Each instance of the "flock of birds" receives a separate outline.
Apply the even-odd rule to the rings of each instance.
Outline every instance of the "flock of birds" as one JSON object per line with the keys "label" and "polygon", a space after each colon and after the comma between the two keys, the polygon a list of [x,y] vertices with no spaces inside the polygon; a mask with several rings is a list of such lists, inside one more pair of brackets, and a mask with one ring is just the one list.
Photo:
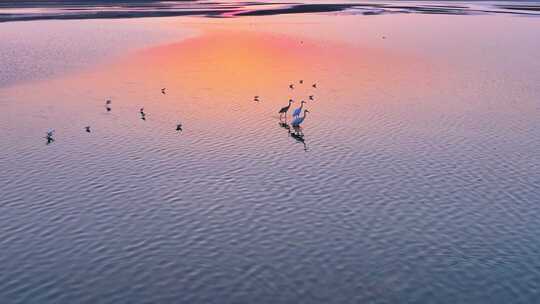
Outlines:
{"label": "flock of birds", "polygon": [[[300,106],[292,111],[292,115],[293,119],[290,124],[287,124],[287,115],[294,101],[295,100],[289,98],[288,105],[281,108],[278,112],[280,121],[279,125],[288,130],[289,135],[296,140],[304,144],[304,150],[307,150],[301,126],[310,110],[304,108],[304,104],[308,103],[301,99]],[[48,145],[55,141],[55,137],[54,136],[55,130],[48,130],[45,137]],[[109,98],[105,103],[105,108],[107,112],[112,112],[112,102]],[[146,121],[146,113],[143,106],[139,111],[141,120]],[[177,123],[175,129],[178,133],[183,131],[181,123]],[[88,133],[92,133],[91,126],[87,126],[83,129]],[[295,88],[294,82],[288,86],[292,90],[296,89]],[[254,96],[254,101],[260,102],[259,96]],[[166,88],[162,88],[161,92],[164,96],[166,93]],[[314,99],[314,95],[309,95],[308,97],[312,102]],[[317,83],[312,84],[312,88],[317,88]],[[303,84],[304,80],[299,80],[299,84]],[[292,126],[294,133],[290,131]]]}
{"label": "flock of birds", "polygon": [[[54,129],[46,132],[46,134],[45,138],[47,142],[46,143],[47,145],[52,143],[56,140],[55,139],[54,135],[55,131]],[[107,112],[111,112],[112,110],[112,100],[108,99],[105,103],[105,108]],[[143,107],[139,109],[140,118],[144,121],[146,121],[146,112],[144,111],[144,107]],[[178,133],[179,132],[183,131],[181,123],[177,123],[175,129]],[[91,133],[91,126],[85,126],[84,129],[87,133]],[[164,96],[166,93],[166,88],[161,88],[161,92]]]}
{"label": "flock of birds", "polygon": [[[302,143],[304,146],[304,150],[307,151],[307,148],[302,130],[301,125],[306,118],[307,113],[310,113],[308,109],[304,109],[304,104],[307,104],[307,102],[301,99],[300,106],[292,111],[293,119],[290,124],[287,124],[287,114],[289,111],[294,100],[289,98],[288,105],[281,108],[278,112],[280,120],[279,125],[283,128],[287,129],[289,135],[298,142]],[[295,90],[295,85],[290,83],[289,87],[291,90]],[[312,102],[314,99],[314,95],[309,95],[308,97]],[[312,84],[312,88],[317,88],[317,83]],[[303,84],[305,82],[303,80],[299,80],[299,84]],[[294,132],[291,132],[291,127],[292,126]],[[303,116],[301,115],[303,112]]]}

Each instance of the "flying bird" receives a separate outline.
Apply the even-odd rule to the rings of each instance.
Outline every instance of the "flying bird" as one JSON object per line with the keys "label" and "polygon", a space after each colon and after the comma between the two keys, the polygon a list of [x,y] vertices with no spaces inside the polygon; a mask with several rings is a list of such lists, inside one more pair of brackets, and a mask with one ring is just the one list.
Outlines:
{"label": "flying bird", "polygon": [[289,87],[290,89],[294,89],[294,84],[290,84]]}
{"label": "flying bird", "polygon": [[111,100],[107,100],[105,104],[105,107],[108,113],[109,112],[112,110],[110,106],[108,106],[112,103]]}
{"label": "flying bird", "polygon": [[183,131],[182,128],[182,124],[180,123],[179,122],[176,126],[176,131]]}
{"label": "flying bird", "polygon": [[280,114],[280,119],[284,113],[286,118],[286,115],[290,107],[293,102],[293,101],[291,98],[288,103],[288,106],[286,106],[280,109],[278,113]]}
{"label": "flying bird", "polygon": [[317,88],[317,84],[315,82],[312,86],[313,88]]}
{"label": "flying bird", "polygon": [[166,94],[166,88],[162,88],[161,91],[162,94]]}
{"label": "flying bird", "polygon": [[83,129],[87,130],[85,131],[89,133],[91,132],[90,126],[87,126]]}
{"label": "flying bird", "polygon": [[314,100],[314,95],[310,95],[309,98],[310,100]]}
{"label": "flying bird", "polygon": [[259,102],[260,100],[259,101],[259,96],[254,96],[254,101],[255,101]]}
{"label": "flying bird", "polygon": [[299,80],[299,83],[302,84],[303,84],[303,80]]}
{"label": "flying bird", "polygon": [[303,99],[301,102],[301,106],[293,111],[293,117],[298,117],[300,115],[303,108],[304,103],[306,103]]}

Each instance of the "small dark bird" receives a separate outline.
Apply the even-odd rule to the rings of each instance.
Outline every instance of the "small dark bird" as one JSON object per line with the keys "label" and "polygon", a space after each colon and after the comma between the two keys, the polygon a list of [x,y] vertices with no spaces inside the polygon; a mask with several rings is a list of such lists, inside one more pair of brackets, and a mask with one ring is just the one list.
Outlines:
{"label": "small dark bird", "polygon": [[313,88],[317,88],[317,84],[315,82],[312,86]]}
{"label": "small dark bird", "polygon": [[113,102],[111,100],[107,100],[106,103],[106,105],[109,105]]}
{"label": "small dark bird", "polygon": [[166,88],[162,88],[161,91],[162,94],[166,94]]}
{"label": "small dark bird", "polygon": [[180,123],[178,123],[176,127],[176,131],[183,131],[182,128],[182,124]]}
{"label": "small dark bird", "polygon": [[142,108],[144,107],[140,108],[140,112],[141,118],[142,120],[146,120],[146,113],[144,112],[144,108]]}
{"label": "small dark bird", "polygon": [[110,112],[112,110],[110,106],[108,106],[112,103],[111,100],[107,100],[105,104],[105,105],[107,112]]}
{"label": "small dark bird", "polygon": [[294,84],[290,84],[289,87],[290,89],[294,89]]}
{"label": "small dark bird", "polygon": [[87,126],[83,129],[87,130],[85,131],[89,133],[91,132],[90,127],[91,126]]}
{"label": "small dark bird", "polygon": [[302,84],[303,84],[303,80],[299,80],[299,83]]}
{"label": "small dark bird", "polygon": [[55,141],[54,136],[53,138],[54,133],[54,130],[53,130],[46,132],[46,136],[45,138],[47,141],[47,145],[48,145]]}
{"label": "small dark bird", "polygon": [[280,119],[283,115],[284,114],[286,118],[286,115],[290,107],[293,102],[293,101],[291,98],[288,103],[288,106],[286,106],[280,109],[278,113],[280,114]]}
{"label": "small dark bird", "polygon": [[314,100],[314,95],[309,95],[309,99],[312,100]]}
{"label": "small dark bird", "polygon": [[260,100],[259,101],[259,96],[254,96],[254,101],[255,101],[259,102]]}

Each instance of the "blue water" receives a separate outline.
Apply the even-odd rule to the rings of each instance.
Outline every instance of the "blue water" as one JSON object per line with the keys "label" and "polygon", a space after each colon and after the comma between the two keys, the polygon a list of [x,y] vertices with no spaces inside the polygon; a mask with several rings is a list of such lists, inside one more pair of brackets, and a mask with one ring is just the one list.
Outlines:
{"label": "blue water", "polygon": [[[22,82],[0,89],[0,235],[0,303],[467,303],[537,303],[540,299],[540,105],[540,79],[535,32],[518,31],[536,22],[515,17],[487,17],[515,34],[490,36],[490,40],[470,39],[490,34],[483,28],[470,27],[479,17],[429,17],[461,19],[398,19],[388,16],[376,20],[392,29],[399,20],[419,29],[422,22],[442,21],[444,33],[457,40],[434,42],[429,47],[447,50],[433,53],[429,64],[396,67],[382,61],[374,65],[388,71],[396,82],[386,83],[369,71],[348,71],[332,75],[324,64],[310,67],[310,76],[319,81],[318,98],[304,128],[307,152],[279,126],[276,111],[285,101],[269,98],[258,105],[243,100],[243,87],[215,93],[211,84],[200,88],[170,88],[167,97],[161,97],[156,83],[155,95],[120,78],[114,89],[112,113],[106,113],[102,106],[105,88],[91,82],[82,87],[67,80],[31,83]],[[419,38],[414,43],[390,33],[387,40],[393,50],[407,50],[433,38]],[[137,117],[139,99],[164,100],[145,103],[150,118],[144,122]],[[55,127],[57,141],[47,146],[42,136],[49,127]],[[179,112],[185,125],[182,135],[173,131]],[[87,135],[81,128],[91,120],[95,131]],[[269,71],[287,73],[287,68],[276,63]],[[469,35],[453,36],[462,26],[469,27]],[[431,78],[414,78],[423,68]],[[320,20],[328,22],[340,16],[327,16]],[[155,80],[134,77],[142,84]],[[448,48],[446,44],[463,46],[460,50]],[[371,19],[357,19],[362,26]],[[416,51],[429,51],[421,44]],[[121,33],[126,28],[109,28]]]}

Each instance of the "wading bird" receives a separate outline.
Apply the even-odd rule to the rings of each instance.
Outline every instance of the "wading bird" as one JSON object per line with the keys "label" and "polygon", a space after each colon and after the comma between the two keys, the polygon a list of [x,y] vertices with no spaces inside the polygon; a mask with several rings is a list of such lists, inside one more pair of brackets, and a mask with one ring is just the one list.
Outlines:
{"label": "wading bird", "polygon": [[140,111],[141,119],[145,121],[146,119],[146,113],[144,112],[144,108],[140,108]]}
{"label": "wading bird", "polygon": [[291,125],[294,127],[298,127],[302,124],[306,117],[306,113],[309,113],[308,109],[304,110],[304,115],[300,117],[295,118],[292,122]]}
{"label": "wading bird", "polygon": [[293,102],[293,101],[291,98],[288,103],[288,106],[286,106],[280,109],[278,113],[280,114],[280,119],[282,118],[283,114],[284,114],[286,118],[286,115],[290,107]]}
{"label": "wading bird", "polygon": [[301,106],[293,111],[293,117],[298,117],[300,115],[303,108],[304,103],[306,103],[303,99],[301,102]]}
{"label": "wading bird", "polygon": [[46,132],[46,136],[45,138],[47,141],[47,145],[52,143],[55,140],[53,136],[55,131],[56,130],[51,130]]}

